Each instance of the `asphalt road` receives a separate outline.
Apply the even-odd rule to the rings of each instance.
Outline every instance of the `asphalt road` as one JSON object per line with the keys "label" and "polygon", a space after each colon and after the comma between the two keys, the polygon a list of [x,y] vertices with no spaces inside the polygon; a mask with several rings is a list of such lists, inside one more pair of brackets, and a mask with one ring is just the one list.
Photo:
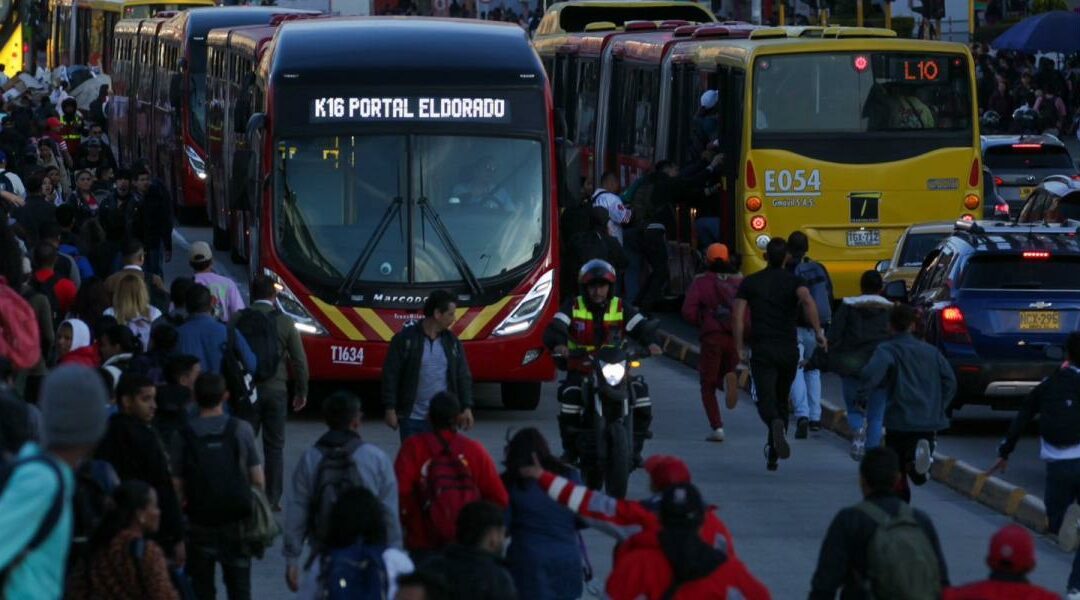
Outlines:
{"label": "asphalt road", "polygon": [[[719,514],[732,530],[738,554],[779,600],[806,597],[823,535],[836,511],[859,500],[856,464],[848,458],[846,441],[824,431],[804,441],[792,441],[793,457],[772,473],[765,471],[763,449],[765,432],[752,405],[745,400],[734,410],[723,412],[728,440],[720,445],[703,441],[709,430],[699,401],[696,372],[664,358],[647,361],[642,369],[650,384],[654,406],[654,438],[646,445],[646,454],[675,454],[686,460],[706,498],[718,506]],[[953,582],[965,582],[985,577],[984,555],[990,535],[1009,520],[932,481],[914,492],[914,505],[932,515],[941,536]],[[483,443],[498,461],[509,430],[531,426],[539,428],[550,440],[557,440],[555,384],[546,384],[542,404],[535,412],[510,412],[498,408],[497,388],[480,385],[476,427],[468,434]],[[983,465],[992,462],[996,425],[977,422],[973,433],[950,436],[943,441],[943,451],[963,457],[969,448],[972,462]],[[284,585],[284,564],[278,545],[253,567],[254,596],[262,600],[291,597]],[[1064,591],[1071,559],[1044,537],[1037,544],[1039,564],[1033,576],[1034,581],[1055,591]],[[292,417],[287,428],[286,475],[290,474],[301,452],[315,441],[324,429],[315,416]],[[586,544],[601,586],[609,572],[612,541],[597,532],[585,531]],[[393,456],[399,447],[397,435],[377,420],[364,423],[363,437]],[[1034,454],[1036,443],[1023,442],[1007,477],[1027,477],[1020,455]],[[177,244],[174,261],[165,268],[169,278],[187,273],[185,247]],[[632,476],[630,497],[643,497],[648,489],[645,475],[638,471]],[[185,227],[177,231],[186,241],[209,240],[209,229]],[[241,272],[221,252],[218,271],[237,278]],[[1041,480],[1041,473],[1032,462],[1031,480]],[[825,394],[832,395],[839,391],[829,383]]]}

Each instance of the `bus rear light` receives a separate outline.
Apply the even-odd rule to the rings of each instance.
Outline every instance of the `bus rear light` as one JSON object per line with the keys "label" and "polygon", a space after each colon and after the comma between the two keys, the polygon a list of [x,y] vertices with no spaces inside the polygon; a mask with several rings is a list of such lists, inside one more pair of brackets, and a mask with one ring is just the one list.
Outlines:
{"label": "bus rear light", "polygon": [[966,222],[972,222],[976,221],[974,215],[970,214],[964,214],[960,219]]}
{"label": "bus rear light", "polygon": [[853,61],[853,66],[857,73],[861,73],[867,70],[869,66],[869,58],[865,55],[857,55]]}
{"label": "bus rear light", "polygon": [[965,343],[970,343],[970,338],[964,315],[958,306],[950,306],[943,309],[940,314],[940,324],[942,333],[945,341]]}
{"label": "bus rear light", "polygon": [[762,207],[762,202],[760,198],[755,196],[752,196],[747,199],[745,204],[748,211],[753,212],[759,211]]}
{"label": "bus rear light", "polygon": [[507,336],[522,333],[530,329],[536,322],[546,306],[553,288],[553,270],[548,270],[537,281],[509,315],[492,331],[492,336]]}
{"label": "bus rear light", "polygon": [[1022,251],[1022,258],[1026,260],[1047,260],[1051,257],[1051,253],[1048,251],[1040,251],[1031,250],[1027,251]]}
{"label": "bus rear light", "polygon": [[767,226],[767,220],[764,216],[760,215],[755,215],[750,221],[750,225],[752,230],[757,231],[763,231]]}
{"label": "bus rear light", "polygon": [[980,203],[980,198],[976,195],[970,194],[965,197],[963,205],[968,210],[974,210],[978,207]]}
{"label": "bus rear light", "polygon": [[756,174],[752,162],[749,160],[747,160],[746,167],[746,186],[751,189],[756,187]]}
{"label": "bus rear light", "polygon": [[969,187],[977,187],[979,184],[981,171],[979,159],[975,158],[973,160],[969,176]]}
{"label": "bus rear light", "polygon": [[309,335],[324,335],[328,333],[325,327],[316,320],[287,286],[279,275],[264,267],[263,272],[272,282],[277,292],[277,303],[280,310],[293,321],[295,327],[299,333]]}

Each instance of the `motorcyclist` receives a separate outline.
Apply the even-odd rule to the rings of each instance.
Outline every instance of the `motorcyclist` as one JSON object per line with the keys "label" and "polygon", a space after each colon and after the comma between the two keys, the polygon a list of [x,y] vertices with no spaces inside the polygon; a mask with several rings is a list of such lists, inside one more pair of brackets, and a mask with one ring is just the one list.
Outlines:
{"label": "motorcyclist", "polygon": [[[652,355],[659,355],[662,351],[654,339],[646,339],[645,316],[611,293],[616,280],[616,270],[606,261],[595,259],[584,264],[579,271],[578,279],[580,294],[565,301],[544,333],[544,344],[556,358],[566,358],[572,350],[592,352],[601,347],[616,346],[625,335],[647,347]],[[577,430],[583,428],[584,402],[581,387],[583,374],[570,371],[558,389],[560,408],[558,420],[565,460],[574,462],[578,459]],[[642,448],[652,420],[651,404],[646,383],[642,376],[634,376],[631,381],[635,394],[633,410],[635,464],[640,464]]]}

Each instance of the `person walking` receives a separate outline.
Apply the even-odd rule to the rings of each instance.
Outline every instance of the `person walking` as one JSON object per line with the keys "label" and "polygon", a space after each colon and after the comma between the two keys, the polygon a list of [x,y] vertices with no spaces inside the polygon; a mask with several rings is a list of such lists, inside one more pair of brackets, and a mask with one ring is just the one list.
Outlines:
{"label": "person walking", "polygon": [[152,323],[161,317],[162,313],[158,308],[150,304],[149,292],[141,274],[129,270],[117,272],[123,275],[118,281],[112,296],[112,305],[103,314],[116,317],[118,323],[128,327],[138,339],[144,351],[148,349],[150,343]]}
{"label": "person walking", "polygon": [[105,515],[89,543],[89,552],[87,557],[76,562],[68,576],[68,597],[72,600],[94,600],[98,598],[108,598],[116,600],[179,600],[179,596],[171,581],[165,554],[162,549],[151,537],[157,532],[161,518],[161,511],[155,489],[148,484],[137,479],[122,482],[113,493],[113,506]]}
{"label": "person walking", "polygon": [[[941,589],[948,586],[948,573],[938,536],[930,517],[921,511],[912,508],[895,493],[902,476],[898,455],[891,448],[879,447],[867,451],[859,467],[859,484],[864,498],[861,503],[842,509],[832,520],[821,546],[817,566],[811,582],[810,600],[834,600],[839,589],[844,600],[867,600],[871,598],[910,599],[940,598]],[[912,553],[904,556],[887,555],[883,549],[899,530],[905,544],[893,543],[892,547],[904,547]],[[888,586],[889,582],[905,581],[915,586],[904,590]]]}
{"label": "person walking", "polygon": [[709,269],[695,278],[687,292],[682,308],[682,315],[685,320],[699,328],[700,357],[699,370],[702,403],[706,413],[711,431],[706,441],[722,442],[725,438],[722,418],[716,396],[723,384],[727,408],[732,409],[736,406],[739,394],[736,371],[739,361],[732,332],[733,306],[742,278],[732,264],[727,246],[721,243],[713,243],[705,250]]}
{"label": "person walking", "polygon": [[[200,284],[194,284],[185,293],[185,302],[188,318],[178,329],[179,337],[177,351],[182,354],[194,355],[200,359],[202,373],[217,374],[222,372],[222,362],[229,343],[230,333],[228,326],[214,318],[211,313],[213,300],[209,289]],[[232,349],[240,359],[249,373],[254,372],[257,366],[257,360],[241,332],[233,331],[234,345]]]}
{"label": "person walking", "polygon": [[[264,275],[257,275],[250,283],[251,306],[238,312],[234,320],[235,328],[243,334],[256,355],[259,370],[255,378],[258,399],[251,412],[251,420],[255,433],[262,436],[268,499],[272,506],[280,510],[284,476],[284,453],[286,416],[290,403],[294,412],[299,412],[307,405],[308,375],[307,358],[299,334],[292,321],[282,313],[277,304],[277,289],[271,279]],[[291,404],[288,397],[291,381],[293,392]]]}
{"label": "person walking", "polygon": [[829,352],[828,361],[830,370],[840,375],[848,425],[855,434],[851,444],[851,455],[854,460],[860,461],[866,449],[879,446],[883,435],[883,425],[886,401],[885,389],[878,388],[870,392],[864,408],[857,405],[856,401],[860,372],[864,368],[878,345],[888,337],[889,313],[894,303],[881,296],[883,284],[881,274],[873,269],[864,272],[860,279],[861,295],[844,298],[834,315],[833,322],[828,332]]}
{"label": "person walking", "polygon": [[200,364],[197,357],[181,354],[172,354],[165,362],[164,374],[165,382],[157,386],[155,399],[157,406],[154,417],[153,426],[163,442],[167,453],[174,447],[175,439],[186,426],[189,415],[194,411],[194,385],[200,373]]}
{"label": "person walking", "polygon": [[[821,373],[819,369],[811,368],[809,363],[816,347],[815,331],[804,317],[800,317],[797,330],[800,353],[799,366],[790,392],[796,419],[796,439],[806,439],[809,431],[821,431]],[[794,275],[802,279],[814,300],[817,309],[819,326],[823,330],[828,330],[832,317],[833,286],[827,270],[822,264],[808,257],[809,243],[808,237],[801,231],[796,231],[788,236],[789,267]]]}
{"label": "person walking", "polygon": [[140,159],[132,169],[133,185],[137,197],[136,202],[141,208],[141,220],[136,229],[146,249],[146,272],[164,277],[163,264],[171,261],[173,248],[172,244],[173,222],[172,201],[164,185],[159,181],[155,181],[145,159]]}
{"label": "person walking", "polygon": [[133,272],[139,275],[144,282],[149,296],[149,303],[163,313],[168,307],[169,297],[162,277],[148,272],[144,270],[146,254],[142,242],[137,239],[125,239],[120,247],[121,268],[104,279],[105,290],[111,300],[121,279],[127,274]]}
{"label": "person walking", "polygon": [[750,323],[751,333],[749,363],[758,413],[768,429],[766,449],[767,469],[771,471],[778,469],[778,459],[790,458],[790,447],[786,439],[790,390],[797,371],[799,359],[796,320],[800,307],[815,334],[816,344],[827,348],[827,342],[820,325],[817,307],[804,281],[785,268],[788,257],[787,242],[782,238],[771,238],[766,247],[767,268],[743,279],[736,294],[732,320],[733,335],[740,362],[745,362],[747,358],[744,338],[746,311],[750,310]]}
{"label": "person walking", "polygon": [[1059,595],[1029,582],[1027,576],[1035,567],[1036,562],[1035,541],[1028,530],[1016,524],[1010,524],[1001,528],[992,536],[986,561],[991,571],[988,579],[962,586],[944,589],[943,600],[1054,600],[1060,598]]}
{"label": "person walking", "polygon": [[1045,490],[1044,497],[1049,531],[1057,534],[1059,544],[1067,551],[1075,553],[1067,585],[1067,600],[1080,600],[1080,553],[1077,549],[1080,538],[1080,506],[1075,503],[1080,500],[1080,393],[1080,348],[1080,333],[1072,332],[1066,340],[1067,363],[1038,385],[1021,405],[998,449],[998,461],[988,470],[987,475],[1005,472],[1011,455],[1023,433],[1037,418],[1040,440],[1040,456],[1046,463]]}
{"label": "person walking", "polygon": [[385,422],[391,429],[399,430],[402,441],[414,434],[431,431],[429,415],[431,399],[440,392],[450,392],[456,397],[462,409],[457,425],[466,430],[472,427],[474,420],[472,412],[472,380],[464,349],[459,339],[450,329],[454,322],[457,305],[449,292],[437,290],[428,295],[423,308],[424,318],[418,323],[406,326],[391,339],[382,371],[382,402],[385,413]]}
{"label": "person walking", "polygon": [[189,263],[194,273],[195,282],[204,286],[209,289],[213,298],[212,315],[223,322],[230,322],[245,306],[244,301],[235,282],[231,279],[213,271],[213,255],[209,243],[198,241],[191,245]]}
{"label": "person walking", "polygon": [[629,264],[627,254],[621,244],[608,233],[607,223],[609,219],[607,210],[602,207],[591,207],[589,211],[591,230],[577,234],[571,239],[570,244],[573,260],[568,266],[576,273],[581,266],[594,259],[604,260],[620,271],[625,270]]}
{"label": "person walking", "polygon": [[592,193],[592,206],[601,207],[608,211],[608,233],[622,245],[624,240],[622,228],[630,222],[632,214],[630,208],[625,206],[619,194],[620,190],[620,183],[618,174],[612,171],[604,172],[600,180],[600,186]]}
{"label": "person walking", "polygon": [[89,456],[105,431],[107,420],[107,393],[92,370],[79,366],[62,366],[50,373],[43,382],[41,399],[44,448],[33,442],[25,443],[18,453],[10,474],[0,493],[0,568],[8,574],[0,584],[0,597],[58,600],[64,596],[64,575],[73,529],[73,497],[75,489],[74,469]]}
{"label": "person walking", "polygon": [[936,432],[947,428],[950,424],[945,411],[957,389],[957,382],[951,366],[937,348],[914,337],[915,312],[912,307],[900,304],[890,310],[889,320],[892,337],[878,345],[866,366],[862,369],[856,399],[857,406],[865,407],[875,389],[884,386],[886,391],[886,407],[884,421],[885,433],[884,444],[895,451],[901,460],[901,470],[904,475],[899,482],[900,497],[910,503],[911,493],[908,481],[920,486],[925,484],[932,463]]}
{"label": "person walking", "polygon": [[[358,487],[366,489],[377,498],[382,523],[385,529],[379,537],[384,544],[400,548],[403,542],[400,517],[398,508],[399,492],[393,466],[388,456],[374,444],[364,442],[360,434],[362,420],[360,399],[353,394],[345,391],[337,391],[323,401],[323,416],[328,429],[301,457],[292,475],[286,508],[284,554],[287,563],[286,580],[291,590],[296,591],[304,578],[301,573],[301,560],[305,544],[310,546],[310,557],[320,556],[330,545],[330,538],[335,535],[338,525],[332,518],[333,507],[343,496],[345,490]],[[315,563],[309,559],[303,570],[309,570]]]}
{"label": "person walking", "polygon": [[488,501],[477,501],[464,505],[457,517],[455,543],[450,545],[441,554],[422,564],[423,570],[439,574],[447,582],[449,600],[517,600],[517,592],[511,575],[501,563],[502,552],[506,541],[506,531],[504,507]]}
{"label": "person walking", "polygon": [[[403,442],[395,461],[394,469],[398,484],[400,518],[405,532],[405,546],[412,553],[438,550],[454,540],[454,523],[464,501],[472,499],[484,499],[505,508],[510,500],[492,459],[483,445],[457,432],[462,409],[456,397],[448,392],[440,392],[431,399],[429,417],[433,430],[408,437]],[[454,489],[445,494],[440,493],[452,482]]]}
{"label": "person walking", "polygon": [[89,326],[79,319],[69,319],[62,322],[57,329],[55,340],[56,365],[71,364],[78,364],[95,369],[100,366],[101,360],[98,349],[92,342]]}
{"label": "person walking", "polygon": [[628,290],[628,295],[638,307],[645,311],[652,311],[663,298],[670,279],[668,248],[669,232],[674,232],[675,222],[675,204],[684,198],[683,185],[679,178],[679,167],[671,160],[660,160],[655,163],[652,170],[639,186],[632,201],[631,211],[640,228],[640,254],[650,269],[639,289],[630,296],[632,290]]}

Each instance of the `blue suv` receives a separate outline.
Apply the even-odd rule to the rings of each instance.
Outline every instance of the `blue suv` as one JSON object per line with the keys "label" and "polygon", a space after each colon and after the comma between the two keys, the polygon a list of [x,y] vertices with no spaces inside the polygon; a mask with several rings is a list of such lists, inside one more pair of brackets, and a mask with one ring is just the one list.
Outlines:
{"label": "blue suv", "polygon": [[901,281],[891,282],[885,293],[891,297],[907,297],[919,313],[919,326],[926,341],[939,347],[954,369],[960,386],[952,410],[966,404],[986,404],[995,409],[1016,409],[1025,395],[1061,364],[1061,352],[1068,333],[1080,330],[1080,221],[1069,220],[1061,224],[1026,224],[958,221],[954,232],[928,254],[909,292]]}

